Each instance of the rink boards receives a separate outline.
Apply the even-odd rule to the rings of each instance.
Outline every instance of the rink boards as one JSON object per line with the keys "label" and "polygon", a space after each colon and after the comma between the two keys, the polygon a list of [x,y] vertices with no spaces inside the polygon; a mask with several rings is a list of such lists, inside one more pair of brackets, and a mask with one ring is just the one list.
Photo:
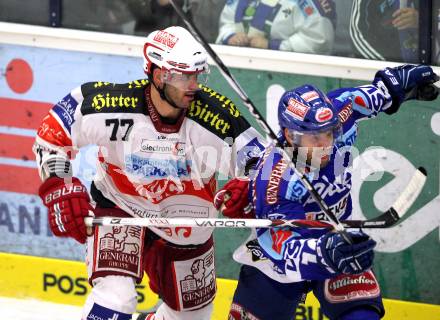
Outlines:
{"label": "rink boards", "polygon": [[[83,263],[70,261],[12,254],[0,253],[0,296],[26,299],[30,298],[70,305],[81,305],[90,289],[87,280],[86,269]],[[440,306],[385,299],[385,305],[386,313],[385,320],[413,320],[417,319],[432,320],[440,320]],[[212,319],[218,320],[226,319],[236,284],[236,280],[217,279],[218,292],[214,302],[214,314]],[[313,294],[309,294],[305,305],[300,305],[296,319],[300,320],[318,320],[327,319],[321,314],[316,300]],[[142,310],[152,309],[159,301],[157,296],[149,290],[147,279],[145,277],[141,284],[137,286],[139,304],[137,309]]]}
{"label": "rink boards", "polygon": [[[83,261],[84,248],[72,240],[54,238],[47,225],[47,211],[37,194],[40,181],[31,148],[40,122],[51,106],[73,88],[84,82],[95,81],[126,82],[144,77],[141,58],[142,38],[71,31],[61,29],[15,26],[8,32],[4,31],[4,23],[0,23],[0,69],[5,71],[0,79],[0,233],[0,249],[4,252],[68,260]],[[440,277],[436,276],[440,267],[439,243],[440,209],[440,165],[438,147],[440,143],[440,105],[436,102],[408,102],[397,114],[390,117],[385,115],[360,124],[358,145],[360,154],[353,162],[359,163],[361,158],[374,160],[373,165],[363,164],[352,186],[353,206],[356,219],[371,218],[386,210],[405,186],[416,167],[423,166],[428,170],[428,180],[422,193],[406,215],[396,226],[382,230],[370,230],[370,235],[378,242],[374,266],[384,296],[402,300],[440,304]],[[325,90],[362,84],[373,77],[375,70],[392,63],[299,54],[272,53],[269,58],[264,50],[236,49],[232,47],[218,46],[219,53],[268,122],[276,130],[276,115],[273,111],[282,92],[286,89],[306,83],[311,83]],[[248,230],[215,230],[216,243],[222,243],[216,247],[217,271],[220,278],[236,279],[239,267],[231,258],[233,250],[247,237]],[[57,278],[47,273],[44,299],[58,287],[50,282],[58,281],[62,295],[80,298],[84,296],[85,279],[69,278],[60,273]],[[93,155],[96,150],[92,147],[81,152],[73,163],[75,175],[88,185],[94,168]],[[240,101],[213,66],[208,85],[229,97],[238,105]],[[383,174],[379,181],[370,181],[365,178]],[[230,287],[225,283],[235,283],[221,280],[219,290]],[[241,108],[246,118],[252,119],[247,111]],[[9,281],[10,277],[0,276],[0,281]],[[154,298],[146,297],[153,305]],[[35,30],[43,30],[38,35]]]}

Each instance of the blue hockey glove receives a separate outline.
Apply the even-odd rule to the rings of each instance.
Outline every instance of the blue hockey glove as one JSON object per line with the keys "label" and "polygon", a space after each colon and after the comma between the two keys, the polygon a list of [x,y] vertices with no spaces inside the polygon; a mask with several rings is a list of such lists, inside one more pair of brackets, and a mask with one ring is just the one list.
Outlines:
{"label": "blue hockey glove", "polygon": [[414,99],[428,101],[435,100],[439,94],[438,89],[433,83],[437,82],[440,78],[432,69],[432,68],[426,65],[413,65],[407,64],[393,68],[386,68],[377,72],[373,83],[377,84],[377,81],[383,81],[391,96],[393,102],[391,107],[384,111],[389,114],[391,114],[396,112],[404,101]]}
{"label": "blue hockey glove", "polygon": [[331,232],[324,235],[318,241],[318,252],[326,265],[333,271],[338,274],[359,274],[371,268],[374,257],[374,249],[376,242],[363,232],[349,232],[349,234],[352,238],[353,244],[348,244],[339,233],[335,233]]}

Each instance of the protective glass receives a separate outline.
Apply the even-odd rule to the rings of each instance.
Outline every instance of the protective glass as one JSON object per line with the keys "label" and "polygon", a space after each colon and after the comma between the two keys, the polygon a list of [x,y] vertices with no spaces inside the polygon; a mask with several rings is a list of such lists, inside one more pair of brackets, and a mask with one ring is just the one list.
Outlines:
{"label": "protective glass", "polygon": [[162,75],[162,79],[163,83],[167,84],[174,87],[184,91],[191,91],[200,90],[199,85],[205,85],[207,84],[210,71],[208,67],[203,70],[198,72],[189,72],[187,73],[175,70],[169,70],[163,69]]}
{"label": "protective glass", "polygon": [[337,144],[340,140],[342,136],[342,129],[339,124],[329,128],[304,132],[292,129],[288,129],[289,136],[292,140],[294,145],[298,147],[311,147],[332,148],[334,144]]}

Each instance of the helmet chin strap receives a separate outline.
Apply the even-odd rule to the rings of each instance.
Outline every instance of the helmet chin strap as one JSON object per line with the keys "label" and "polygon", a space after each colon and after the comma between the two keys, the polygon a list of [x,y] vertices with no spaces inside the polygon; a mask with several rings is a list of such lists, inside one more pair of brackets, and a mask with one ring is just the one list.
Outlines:
{"label": "helmet chin strap", "polygon": [[156,89],[159,93],[160,96],[162,100],[164,100],[174,108],[177,109],[183,109],[179,107],[175,104],[175,103],[168,98],[165,92],[166,83],[163,84],[163,88],[159,88],[154,82],[153,80],[152,83]]}

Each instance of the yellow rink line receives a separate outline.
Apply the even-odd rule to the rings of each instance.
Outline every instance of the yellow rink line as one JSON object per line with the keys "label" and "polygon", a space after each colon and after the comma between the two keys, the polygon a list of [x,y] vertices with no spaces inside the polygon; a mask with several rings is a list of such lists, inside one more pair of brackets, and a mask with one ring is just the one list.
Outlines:
{"label": "yellow rink line", "polygon": [[[82,305],[85,298],[90,289],[87,280],[85,263],[79,262],[3,253],[0,253],[0,296],[19,298],[32,298],[64,304],[77,305]],[[384,319],[391,320],[440,320],[440,305],[434,305],[385,299],[386,315]],[[219,320],[227,319],[229,307],[236,284],[236,280],[217,279],[218,291],[214,304],[214,314],[212,319]],[[149,290],[147,280],[145,277],[143,282],[137,287],[140,311],[154,307],[158,301],[157,296]],[[319,306],[313,294],[309,294],[305,305],[300,306],[300,320],[319,319]]]}

